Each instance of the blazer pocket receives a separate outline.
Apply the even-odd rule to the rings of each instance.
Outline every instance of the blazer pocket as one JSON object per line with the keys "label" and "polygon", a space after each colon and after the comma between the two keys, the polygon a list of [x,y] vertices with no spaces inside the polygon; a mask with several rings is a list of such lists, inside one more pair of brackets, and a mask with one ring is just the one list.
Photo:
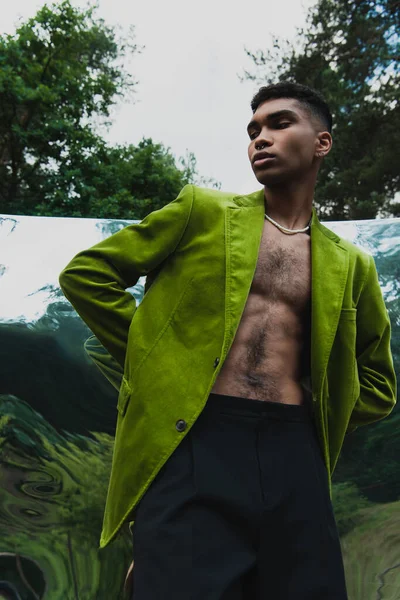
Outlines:
{"label": "blazer pocket", "polygon": [[132,390],[126,378],[123,377],[119,393],[118,400],[117,409],[121,416],[124,416],[131,396]]}

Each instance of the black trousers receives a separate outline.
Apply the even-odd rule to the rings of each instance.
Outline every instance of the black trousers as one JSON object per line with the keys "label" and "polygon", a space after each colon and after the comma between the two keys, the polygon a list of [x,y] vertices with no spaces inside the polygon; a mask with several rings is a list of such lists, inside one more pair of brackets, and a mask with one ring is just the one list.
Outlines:
{"label": "black trousers", "polygon": [[190,431],[158,474],[138,505],[133,529],[134,587],[133,600],[347,600],[341,547],[329,493],[327,473],[312,417],[307,406],[290,405],[215,394],[210,394],[205,408]]}

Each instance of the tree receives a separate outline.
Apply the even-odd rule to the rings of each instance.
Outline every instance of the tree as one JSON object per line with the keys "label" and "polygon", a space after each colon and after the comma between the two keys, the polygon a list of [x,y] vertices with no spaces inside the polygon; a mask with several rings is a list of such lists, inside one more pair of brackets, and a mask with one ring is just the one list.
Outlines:
{"label": "tree", "polygon": [[95,7],[82,11],[71,6],[69,0],[65,0],[59,4],[45,5],[35,16],[19,27],[14,35],[0,36],[0,197],[2,212],[32,214],[39,201],[51,203],[54,190],[67,196],[72,182],[58,177],[59,170],[74,169],[76,156],[84,157],[98,145],[98,137],[94,130],[94,119],[106,121],[110,114],[110,109],[116,99],[129,90],[133,91],[136,83],[117,62],[138,50],[132,39],[132,29],[126,40],[118,39],[117,32],[100,20],[94,21]]}
{"label": "tree", "polygon": [[144,138],[137,147],[132,145],[111,147],[99,134],[99,125],[110,126],[110,109],[123,95],[135,93],[137,84],[122,65],[125,59],[141,51],[134,42],[133,29],[124,37],[95,16],[96,6],[83,10],[73,7],[69,0],[65,0],[58,4],[46,5],[33,17],[19,27],[14,35],[0,36],[0,211],[4,213],[33,215],[141,219],[148,213],[171,201],[186,183],[201,183],[219,187],[219,183],[210,178],[202,178],[197,174],[196,159],[192,153],[178,160],[182,169],[177,166],[170,149]]}
{"label": "tree", "polygon": [[[132,145],[111,147],[99,140],[96,149],[84,159],[76,155],[74,161],[75,165],[73,171],[61,164],[58,174],[58,180],[62,182],[60,190],[54,189],[51,206],[45,201],[37,205],[36,214],[47,216],[64,216],[118,219],[142,219],[149,213],[160,208],[175,198],[186,183],[196,183],[219,187],[220,184],[213,179],[199,176],[195,157],[191,152],[184,158],[179,159],[182,170],[176,165],[175,158],[169,148],[165,148],[163,144],[154,142],[149,138],[145,138],[136,146]],[[65,195],[64,190],[67,185],[71,185],[69,196]]]}
{"label": "tree", "polygon": [[400,13],[398,0],[321,0],[308,12],[307,29],[298,31],[298,38],[294,44],[274,38],[272,50],[252,52],[245,50],[255,66],[255,72],[245,71],[242,78],[264,85],[281,81],[292,81],[318,89],[325,96],[334,119],[332,150],[321,166],[315,197],[315,205],[324,220],[369,219],[379,216],[400,216],[400,204],[395,197],[400,190],[400,175],[398,165],[400,150],[400,139],[397,133],[400,127],[400,106],[398,101],[400,77],[399,68],[400,46],[399,41]]}

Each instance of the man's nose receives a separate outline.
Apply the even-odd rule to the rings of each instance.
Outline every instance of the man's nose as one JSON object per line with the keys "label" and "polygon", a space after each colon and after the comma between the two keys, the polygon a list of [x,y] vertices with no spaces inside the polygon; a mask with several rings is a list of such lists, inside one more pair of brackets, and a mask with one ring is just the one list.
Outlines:
{"label": "man's nose", "polygon": [[272,142],[271,135],[269,131],[265,129],[263,129],[256,138],[255,141],[255,145],[258,146],[258,145],[271,146]]}
{"label": "man's nose", "polygon": [[272,141],[267,137],[261,135],[257,137],[255,141],[255,147],[256,149],[261,148],[267,148],[271,146],[272,145]]}

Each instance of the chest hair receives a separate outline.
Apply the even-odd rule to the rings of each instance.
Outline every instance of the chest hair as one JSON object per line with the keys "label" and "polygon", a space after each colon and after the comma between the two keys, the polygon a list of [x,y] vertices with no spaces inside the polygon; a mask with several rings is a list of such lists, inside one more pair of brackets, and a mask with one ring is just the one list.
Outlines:
{"label": "chest hair", "polygon": [[264,239],[261,245],[255,274],[253,279],[251,292],[262,295],[265,299],[275,303],[281,302],[289,306],[298,314],[302,313],[309,303],[311,287],[311,272],[309,239],[304,239],[300,245],[292,242],[280,243],[275,239],[270,240]]}

